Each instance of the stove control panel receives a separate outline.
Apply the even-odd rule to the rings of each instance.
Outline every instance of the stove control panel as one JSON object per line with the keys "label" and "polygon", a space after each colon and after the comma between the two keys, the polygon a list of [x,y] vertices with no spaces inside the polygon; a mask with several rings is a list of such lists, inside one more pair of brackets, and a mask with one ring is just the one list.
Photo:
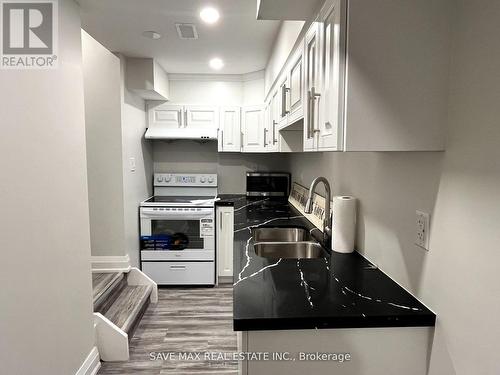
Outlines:
{"label": "stove control panel", "polygon": [[162,186],[166,187],[170,186],[175,187],[183,186],[188,187],[197,187],[202,186],[217,187],[217,174],[189,174],[167,173],[154,173],[154,186]]}

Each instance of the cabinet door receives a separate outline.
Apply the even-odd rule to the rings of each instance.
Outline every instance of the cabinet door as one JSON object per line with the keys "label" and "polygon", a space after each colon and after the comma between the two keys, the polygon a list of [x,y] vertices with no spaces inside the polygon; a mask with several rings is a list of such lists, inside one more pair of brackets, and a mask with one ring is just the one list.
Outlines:
{"label": "cabinet door", "polygon": [[281,79],[278,87],[279,91],[279,117],[278,122],[280,128],[287,125],[288,121],[289,105],[289,95],[288,76],[286,73]]}
{"label": "cabinet door", "polygon": [[217,262],[218,276],[233,276],[233,259],[234,227],[234,207],[218,207],[216,213],[217,217],[216,220],[218,221],[216,233],[217,237]]}
{"label": "cabinet door", "polygon": [[220,111],[220,124],[218,141],[219,151],[228,152],[240,152],[241,148],[241,107],[222,107]]}
{"label": "cabinet door", "polygon": [[293,123],[303,117],[303,103],[304,89],[303,82],[304,84],[303,59],[303,48],[299,48],[292,59],[289,71],[289,105],[288,124]]}
{"label": "cabinet door", "polygon": [[158,105],[154,103],[150,103],[152,104],[148,104],[148,127],[159,125],[163,128],[178,129],[184,126],[184,108],[182,105],[162,104]]}
{"label": "cabinet door", "polygon": [[322,114],[318,129],[319,129],[318,149],[322,151],[331,151],[342,150],[343,130],[343,119],[345,56],[345,31],[341,16],[345,10],[341,8],[341,0],[334,0],[332,6],[326,13],[324,18],[323,33],[323,47],[324,54],[323,58],[324,94],[324,99],[320,108]]}
{"label": "cabinet door", "polygon": [[243,144],[242,148],[243,152],[264,152],[264,113],[262,106],[248,106],[242,108],[242,118],[243,140]]}
{"label": "cabinet door", "polygon": [[273,152],[279,152],[279,129],[278,131],[279,123],[279,98],[278,89],[272,93],[269,103],[269,132],[266,134],[269,140],[268,145],[268,151]]}
{"label": "cabinet door", "polygon": [[304,51],[305,61],[305,85],[306,105],[304,109],[304,151],[313,151],[318,149],[318,136],[319,130],[318,125],[320,122],[320,114],[319,110],[321,98],[321,58],[322,54],[321,41],[321,22],[313,22],[310,28],[306,34]]}
{"label": "cabinet door", "polygon": [[186,105],[184,113],[185,119],[184,123],[186,127],[190,127],[199,129],[202,128],[213,129],[215,130],[219,128],[219,112],[217,107],[213,106],[208,106]]}
{"label": "cabinet door", "polygon": [[265,151],[270,151],[271,144],[270,135],[272,131],[271,107],[270,103],[272,103],[269,101],[265,104],[264,109],[264,138],[263,143],[264,141],[264,147]]}

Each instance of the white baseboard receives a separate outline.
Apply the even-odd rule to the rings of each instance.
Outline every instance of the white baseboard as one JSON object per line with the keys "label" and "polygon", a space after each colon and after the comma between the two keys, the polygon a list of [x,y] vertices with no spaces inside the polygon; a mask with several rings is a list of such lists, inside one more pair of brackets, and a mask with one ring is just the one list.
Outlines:
{"label": "white baseboard", "polygon": [[96,375],[101,366],[99,354],[97,347],[94,346],[78,370],[75,375]]}
{"label": "white baseboard", "polygon": [[122,256],[91,256],[91,262],[92,272],[129,272],[131,268],[129,254]]}

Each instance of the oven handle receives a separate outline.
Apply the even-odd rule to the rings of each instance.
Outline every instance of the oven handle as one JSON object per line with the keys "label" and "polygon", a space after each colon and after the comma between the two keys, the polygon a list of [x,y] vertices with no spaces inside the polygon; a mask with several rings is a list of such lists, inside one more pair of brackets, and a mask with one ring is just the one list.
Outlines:
{"label": "oven handle", "polygon": [[213,210],[209,209],[198,211],[153,211],[141,209],[140,214],[140,218],[145,219],[156,219],[160,218],[167,219],[181,218],[188,219],[198,219],[202,218],[213,217]]}

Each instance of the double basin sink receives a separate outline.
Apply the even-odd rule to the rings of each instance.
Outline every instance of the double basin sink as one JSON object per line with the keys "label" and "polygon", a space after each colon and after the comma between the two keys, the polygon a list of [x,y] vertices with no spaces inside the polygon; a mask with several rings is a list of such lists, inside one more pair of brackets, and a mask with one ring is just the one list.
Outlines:
{"label": "double basin sink", "polygon": [[319,243],[313,239],[310,233],[307,229],[298,227],[258,227],[253,229],[252,233],[254,241],[254,250],[257,255],[266,258],[277,259],[281,258],[286,259],[314,259],[328,257],[327,253]]}

